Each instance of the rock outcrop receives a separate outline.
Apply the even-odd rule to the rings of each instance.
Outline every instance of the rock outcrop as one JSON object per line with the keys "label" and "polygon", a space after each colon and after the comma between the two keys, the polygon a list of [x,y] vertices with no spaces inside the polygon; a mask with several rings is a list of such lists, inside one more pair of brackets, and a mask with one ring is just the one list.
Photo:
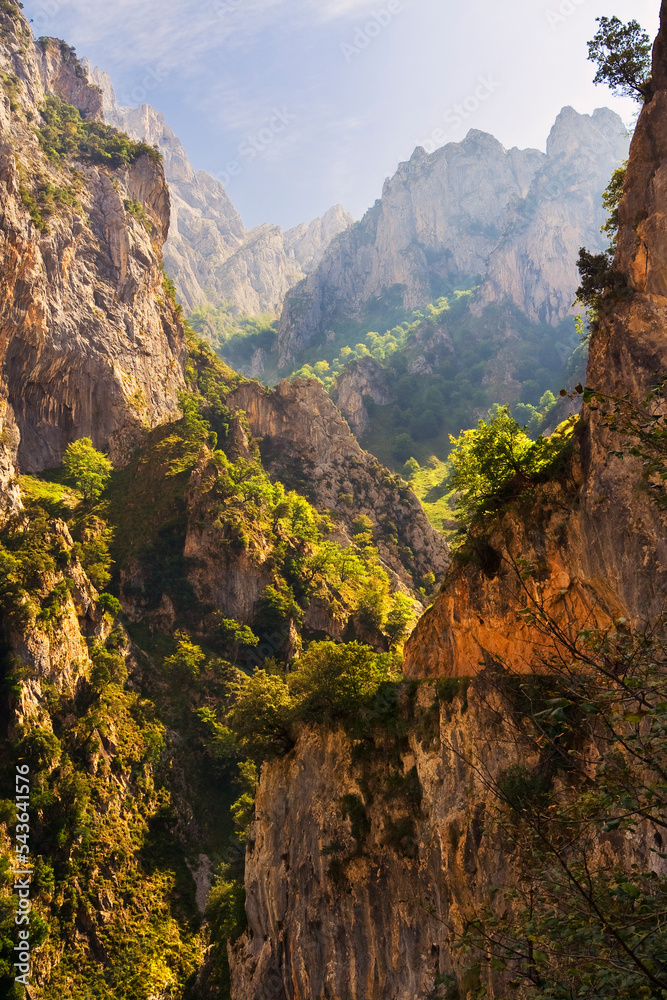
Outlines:
{"label": "rock outcrop", "polygon": [[[39,138],[40,110],[50,95],[77,107],[90,120],[101,120],[101,94],[87,83],[84,71],[67,46],[54,39],[35,44],[28,26],[10,3],[0,11],[4,38],[0,50],[5,92],[0,99],[0,385],[6,440],[24,472],[56,466],[70,440],[89,435],[97,447],[109,449],[113,462],[122,463],[147,429],[174,417],[178,411],[177,394],[184,384],[182,373],[186,351],[182,326],[163,290],[161,247],[169,229],[169,195],[160,161],[151,155],[132,155],[127,165],[109,169],[86,158],[47,156]],[[141,205],[140,219],[127,208]]]}
{"label": "rock outcrop", "polygon": [[[616,401],[584,406],[569,467],[471,534],[466,558],[454,563],[433,606],[422,619],[406,646],[406,671],[412,680],[480,674],[447,690],[459,690],[447,708],[440,701],[435,741],[415,710],[408,749],[400,751],[400,775],[418,777],[420,810],[399,809],[382,784],[391,780],[391,755],[383,744],[357,755],[342,732],[304,732],[294,753],[264,769],[246,861],[248,931],[230,949],[235,995],[244,1000],[332,995],[343,998],[423,1000],[437,996],[471,998],[483,987],[488,996],[506,995],[507,985],[465,967],[454,944],[466,923],[484,906],[495,907],[497,886],[511,886],[516,874],[500,832],[496,840],[486,783],[510,764],[532,765],[507,728],[513,709],[497,701],[498,689],[485,689],[484,666],[506,662],[514,673],[540,666],[539,634],[520,612],[527,606],[545,611],[562,631],[626,620],[641,625],[663,612],[667,565],[666,514],[652,499],[642,462],[609,417],[617,400],[622,415],[624,396],[641,403],[667,362],[667,292],[667,4],[663,3],[661,32],[654,51],[653,94],[642,111],[632,145],[620,216],[621,222],[615,268],[626,281],[604,296],[591,342],[588,384]],[[597,834],[606,865],[662,872],[664,861],[654,861],[653,837],[640,823],[621,833],[608,824]],[[418,700],[427,708],[434,689],[429,682],[420,686]],[[664,418],[664,403],[659,395],[650,405]]]}
{"label": "rock outcrop", "polygon": [[319,267],[287,296],[280,323],[280,365],[293,361],[304,346],[322,337],[334,321],[359,317],[366,305],[378,299],[398,301],[408,310],[427,304],[445,289],[480,276],[484,281],[476,307],[507,301],[518,307],[531,319],[556,325],[569,314],[578,282],[576,258],[580,245],[601,246],[600,226],[604,220],[600,199],[613,170],[626,158],[628,144],[622,119],[604,108],[587,117],[565,107],[551,131],[546,155],[536,150],[505,149],[493,136],[472,129],[462,143],[451,143],[429,155],[420,146],[385,184],[381,198],[359,223],[333,241]]}
{"label": "rock outcrop", "polygon": [[[368,748],[363,763],[352,759],[350,742],[343,731],[306,732],[292,755],[265,768],[257,796],[246,861],[247,931],[230,949],[233,996],[238,1000],[291,1000],[330,996],[352,1000],[424,1000],[441,995],[438,988],[448,974],[464,985],[460,995],[467,998],[464,956],[452,950],[450,943],[494,885],[505,884],[509,868],[496,843],[484,837],[485,787],[463,763],[469,754],[496,774],[509,762],[509,749],[500,743],[477,746],[480,728],[489,722],[471,690],[467,714],[459,698],[451,715],[443,709],[434,726],[435,742],[416,740],[391,764],[389,747]],[[417,791],[411,805],[399,794],[388,795],[389,786],[397,788],[408,779]],[[417,717],[427,712],[434,689],[422,688]],[[353,824],[343,816],[344,797],[357,803]],[[467,988],[481,985],[473,978]]]}
{"label": "rock outcrop", "polygon": [[[464,565],[453,566],[433,607],[427,612],[406,647],[406,670],[409,676],[471,675],[491,657],[524,662],[526,670],[534,660],[535,636],[518,613],[526,603],[525,587],[516,566],[522,558],[539,569],[530,591],[554,617],[565,608],[574,623],[598,615],[609,622],[622,616],[639,624],[654,620],[663,610],[667,574],[666,515],[653,500],[639,459],[632,457],[628,439],[609,427],[614,401],[583,409],[569,488],[562,483],[547,484],[530,503],[530,510],[511,510],[499,517],[479,544],[486,556]],[[640,405],[667,366],[667,303],[664,176],[667,172],[667,61],[663,34],[654,48],[653,96],[642,110],[632,144],[619,215],[618,251],[613,266],[627,284],[624,292],[606,294],[591,338],[587,385],[609,397],[627,397]]]}
{"label": "rock outcrop", "polygon": [[166,123],[163,116],[147,104],[134,109],[118,105],[108,74],[86,67],[91,79],[102,90],[105,119],[134,138],[156,145],[162,152],[172,200],[171,228],[165,250],[165,265],[177,287],[180,299],[189,310],[205,304],[216,306],[225,301],[231,302],[243,314],[279,313],[285,294],[319,263],[329,242],[352,223],[352,217],[338,204],[319,218],[286,231],[269,223],[247,231],[221,183],[205,171],[195,172],[181,143]]}
{"label": "rock outcrop", "polygon": [[361,515],[369,517],[375,526],[375,540],[382,560],[407,586],[414,588],[428,572],[441,576],[449,564],[449,552],[443,537],[430,523],[412,490],[398,477],[382,467],[374,457],[362,450],[339,411],[321,385],[313,380],[297,379],[291,383],[284,379],[272,392],[255,382],[244,383],[228,399],[229,404],[245,412],[253,437],[258,438],[264,466],[289,486],[304,494],[319,510],[330,510],[347,533],[352,536],[354,519]]}
{"label": "rock outcrop", "polygon": [[342,375],[337,381],[335,399],[337,404],[356,436],[360,438],[369,430],[370,422],[365,403],[366,398],[378,405],[389,405],[392,401],[392,394],[382,365],[371,357],[358,360],[346,366]]}

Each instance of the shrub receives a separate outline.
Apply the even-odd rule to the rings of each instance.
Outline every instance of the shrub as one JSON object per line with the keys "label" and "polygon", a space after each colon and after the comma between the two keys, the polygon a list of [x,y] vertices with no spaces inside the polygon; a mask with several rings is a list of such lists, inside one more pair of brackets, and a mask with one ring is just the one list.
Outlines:
{"label": "shrub", "polygon": [[463,432],[459,438],[450,437],[454,448],[451,454],[452,471],[449,484],[457,493],[457,518],[467,526],[486,514],[494,514],[511,500],[517,498],[531,485],[545,480],[561,471],[564,461],[571,449],[575,421],[571,419],[561,424],[550,438],[539,437],[534,443],[513,419],[507,406],[497,408],[489,421],[480,420],[477,428]]}
{"label": "shrub", "polygon": [[197,677],[206,658],[202,649],[190,641],[190,637],[185,632],[176,632],[177,648],[174,654],[164,660],[165,669],[169,672],[184,679],[192,679]]}
{"label": "shrub", "polygon": [[350,716],[371,700],[382,684],[390,678],[393,659],[387,654],[377,654],[369,647],[355,642],[338,645],[332,642],[318,642],[311,645],[298,663],[297,668],[289,677],[290,689],[303,699],[298,712],[305,719],[326,717],[333,718]]}
{"label": "shrub", "polygon": [[245,907],[245,890],[242,879],[235,878],[230,864],[223,862],[217,869],[206,907],[206,914],[211,930],[213,941],[233,941],[237,939],[245,927],[247,922]]}
{"label": "shrub", "polygon": [[124,200],[124,206],[126,211],[142,225],[149,234],[153,232],[153,225],[149,216],[143,204],[136,200]]}
{"label": "shrub", "polygon": [[110,594],[108,593],[101,593],[98,598],[97,605],[114,618],[116,618],[122,613],[122,606],[119,600]]}
{"label": "shrub", "polygon": [[81,159],[114,168],[132,164],[144,155],[159,163],[162,155],[154,148],[144,142],[135,142],[126,135],[103,123],[85,120],[76,108],[55,96],[47,96],[41,113],[45,123],[38,131],[40,144],[48,158],[54,162],[60,162],[69,159]]}
{"label": "shrub", "polygon": [[287,685],[282,678],[269,674],[264,670],[256,669],[252,676],[247,678],[242,685],[234,705],[227,718],[228,723],[239,739],[243,748],[252,759],[261,760],[274,755],[287,752],[294,744],[292,729],[294,703]]}

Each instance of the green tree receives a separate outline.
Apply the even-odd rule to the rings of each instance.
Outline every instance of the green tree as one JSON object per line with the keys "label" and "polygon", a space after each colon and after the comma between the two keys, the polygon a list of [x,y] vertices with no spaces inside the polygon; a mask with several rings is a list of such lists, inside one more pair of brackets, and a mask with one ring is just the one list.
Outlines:
{"label": "green tree", "polygon": [[290,689],[303,699],[300,711],[306,718],[337,717],[346,717],[360,708],[362,704],[373,696],[384,681],[390,679],[393,660],[389,655],[376,653],[371,647],[354,642],[341,645],[327,641],[312,644],[297,664],[297,668],[290,676]]}
{"label": "green tree", "polygon": [[393,605],[389,613],[383,630],[389,641],[391,650],[399,647],[408,635],[416,620],[416,616],[414,603],[408,595],[398,591],[393,598]]}
{"label": "green tree", "polygon": [[512,417],[508,406],[498,408],[489,421],[480,420],[477,428],[463,432],[458,438],[450,437],[453,447],[450,458],[452,466],[450,485],[457,493],[458,516],[468,521],[473,515],[494,508],[497,500],[515,482],[522,484],[526,477],[526,457],[533,443]]}
{"label": "green tree", "polygon": [[110,478],[114,466],[105,454],[95,449],[90,438],[82,438],[68,445],[63,458],[62,464],[67,477],[83,494],[85,500],[97,499],[103,492]]}
{"label": "green tree", "polygon": [[175,653],[165,659],[164,665],[167,670],[183,678],[196,678],[199,674],[206,658],[202,648],[192,643],[188,634],[184,632],[176,632],[177,648]]}
{"label": "green tree", "polygon": [[647,101],[651,94],[651,40],[649,36],[634,19],[624,24],[616,15],[611,18],[604,16],[596,19],[599,28],[593,39],[588,44],[588,58],[597,64],[597,72],[593,82],[607,84],[618,96],[628,96],[641,101]]}
{"label": "green tree", "polygon": [[420,466],[418,461],[413,456],[405,462],[404,469],[404,476],[407,481],[413,480],[415,476],[420,470]]}
{"label": "green tree", "polygon": [[234,704],[228,715],[227,721],[230,727],[236,734],[244,750],[252,759],[260,761],[273,755],[287,752],[294,744],[292,729],[294,703],[287,684],[281,677],[268,674],[265,670],[256,669],[252,676],[247,678],[242,684]]}
{"label": "green tree", "polygon": [[220,615],[216,620],[216,629],[222,641],[231,652],[235,660],[238,658],[239,651],[241,647],[255,648],[258,645],[259,639],[248,625],[240,624],[234,620],[224,618]]}
{"label": "green tree", "polygon": [[486,514],[494,514],[510,501],[520,496],[528,487],[557,473],[571,450],[575,421],[572,417],[558,426],[550,437],[541,436],[533,442],[512,417],[507,406],[496,408],[489,421],[480,420],[477,428],[463,432],[459,438],[450,438],[454,447],[450,457],[452,471],[448,484],[456,491],[457,517],[465,527]]}

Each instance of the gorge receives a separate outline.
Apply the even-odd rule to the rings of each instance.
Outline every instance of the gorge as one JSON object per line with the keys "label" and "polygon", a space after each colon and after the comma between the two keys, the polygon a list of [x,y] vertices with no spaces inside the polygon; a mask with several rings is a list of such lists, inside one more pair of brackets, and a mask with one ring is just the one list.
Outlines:
{"label": "gorge", "polygon": [[[620,119],[606,108],[587,116],[563,109],[545,152],[509,150],[481,131],[402,165],[360,224],[338,207],[306,227],[246,231],[221,184],[192,169],[183,148],[156,111],[118,107],[109,80],[56,38],[35,39],[16,0],[0,1],[0,676],[0,993],[32,1000],[476,1000],[479,996],[663,998],[667,993],[665,794],[667,711],[664,374],[667,313],[667,2],[622,185],[613,264],[604,256],[602,191],[628,153]],[[497,347],[532,344],[525,322],[545,340],[572,320],[577,252],[583,243],[606,263],[593,306],[585,383],[563,389],[556,425],[532,441],[502,407],[471,423],[454,451],[478,461],[473,482],[448,497],[448,537],[432,523],[409,483],[358,442],[397,400],[389,364],[364,354],[330,378],[283,378],[273,388],[233,369],[192,327],[182,309],[233,301],[238,314],[280,313],[273,348],[288,369],[360,322],[385,294],[404,312],[441,304],[413,322],[402,374],[425,380],[436,355],[477,348],[481,323]],[[15,978],[18,837],[29,812],[29,975]],[[513,372],[491,376],[489,354],[475,376],[501,404]],[[16,811],[16,765],[29,775],[30,802]],[[482,453],[483,431],[511,427]],[[509,453],[510,473],[491,488],[492,476]]]}

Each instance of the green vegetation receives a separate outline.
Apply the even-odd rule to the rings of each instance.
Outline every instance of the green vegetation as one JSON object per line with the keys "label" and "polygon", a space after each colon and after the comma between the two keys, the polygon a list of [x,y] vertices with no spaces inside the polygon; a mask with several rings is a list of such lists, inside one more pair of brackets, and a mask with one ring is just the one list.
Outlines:
{"label": "green vegetation", "polygon": [[34,188],[30,187],[22,175],[19,190],[21,200],[28,210],[32,221],[40,231],[44,232],[48,231],[48,218],[65,207],[74,208],[79,207],[78,195],[80,191],[80,178],[76,178],[74,183],[67,187],[56,187],[48,180],[39,180]]}
{"label": "green vegetation", "polygon": [[613,262],[616,250],[619,222],[619,209],[627,167],[627,163],[615,171],[609,184],[603,195],[603,205],[610,214],[601,231],[606,234],[609,240],[609,246],[600,254],[592,254],[582,247],[579,252],[578,265],[581,277],[581,284],[577,292],[577,300],[587,307],[589,323],[595,322],[602,307],[609,307],[626,289],[626,278],[613,268]]}
{"label": "green vegetation", "polygon": [[529,488],[564,471],[574,441],[573,437],[576,418],[567,419],[548,439],[542,436],[533,442],[511,416],[508,407],[499,407],[488,422],[480,420],[476,429],[463,432],[459,438],[452,440],[453,448],[450,458],[452,470],[449,484],[455,492],[456,516],[464,527],[468,528],[488,515],[494,515],[510,502],[524,495]]}
{"label": "green vegetation", "polygon": [[150,235],[153,231],[153,224],[144,206],[140,201],[134,200],[124,200],[124,206],[126,211],[142,225]]}
{"label": "green vegetation", "polygon": [[[651,97],[651,40],[635,19],[624,24],[616,17],[602,17],[597,19],[600,28],[588,45],[590,58],[598,67],[594,82],[606,84],[619,94],[644,102]],[[595,323],[601,310],[609,308],[619,296],[625,294],[627,282],[626,276],[615,270],[613,265],[619,224],[619,208],[627,164],[615,171],[603,197],[603,204],[610,214],[602,230],[609,237],[609,246],[601,254],[594,254],[582,247],[579,254],[578,265],[582,280],[577,293],[577,300],[587,307],[591,324]]]}
{"label": "green vegetation", "polygon": [[597,64],[597,72],[593,82],[608,85],[617,95],[630,97],[645,102],[651,97],[651,64],[652,44],[649,36],[634,19],[624,24],[617,16],[611,18],[604,16],[596,19],[599,28],[595,36],[588,44],[588,58]]}
{"label": "green vegetation", "polygon": [[[449,300],[442,296],[436,303],[428,305],[424,311],[417,310],[412,313],[411,322],[407,320],[382,335],[375,332],[368,332],[362,341],[353,347],[345,345],[331,361],[320,360],[312,364],[306,364],[294,373],[291,377],[316,378],[329,390],[334,388],[336,377],[340,375],[347,364],[365,357],[371,357],[384,363],[398,352],[404,350],[415,334],[425,326],[436,328],[450,309]],[[454,295],[454,301],[459,301],[471,295],[472,291],[456,291]]]}
{"label": "green vegetation", "polygon": [[[553,390],[584,378],[587,346],[579,346],[577,330],[569,319],[558,328],[534,323],[511,307],[488,307],[481,318],[471,316],[469,306],[476,287],[471,279],[469,286],[457,289],[408,315],[390,295],[381,302],[369,305],[362,320],[334,322],[325,342],[307,347],[301,355],[302,365],[294,371],[278,370],[276,329],[269,316],[252,320],[236,316],[230,305],[198,310],[191,317],[193,326],[229,364],[248,370],[257,351],[262,351],[261,379],[270,385],[283,376],[317,379],[336,398],[337,383],[349,364],[370,357],[383,365],[387,391],[393,402],[385,406],[365,399],[371,426],[363,441],[363,446],[389,467],[399,471],[411,457],[423,468],[432,460],[443,463],[449,454],[451,436],[474,423],[480,412],[486,413],[501,393],[506,395],[505,376],[495,376],[494,366],[499,348],[499,331],[511,328],[515,335],[503,350],[502,368],[510,368],[518,385],[512,407],[514,417],[538,435],[556,401]],[[432,515],[437,526],[448,516],[441,497],[434,497]],[[433,482],[420,498],[437,484]]]}
{"label": "green vegetation", "polygon": [[63,468],[68,479],[76,488],[82,492],[84,500],[94,500],[100,497],[110,479],[113,468],[112,463],[103,453],[96,450],[93,446],[90,438],[82,438],[68,445],[63,458]]}
{"label": "green vegetation", "polygon": [[237,309],[229,303],[225,302],[218,307],[202,306],[189,315],[189,322],[197,335],[209,342],[220,356],[235,370],[247,370],[256,352],[261,350],[265,357],[265,370],[263,380],[270,384],[278,381],[278,371],[276,365],[277,334],[275,324],[275,316],[268,314],[251,317],[239,314]]}
{"label": "green vegetation", "polygon": [[[467,953],[496,970],[506,972],[513,988],[536,1000],[575,997],[596,1000],[601,997],[660,998],[667,993],[665,911],[667,879],[658,859],[664,858],[665,770],[667,766],[667,642],[664,619],[636,633],[623,618],[607,629],[569,629],[545,611],[540,602],[529,599],[522,615],[542,633],[540,677],[517,677],[500,670],[492,682],[509,702],[504,717],[519,758],[532,763],[514,764],[494,777],[484,776],[488,802],[485,825],[510,861],[517,877],[513,888],[499,890],[500,895],[472,919],[458,945]],[[619,860],[628,834],[650,846],[648,855],[637,855],[635,863]]]}
{"label": "green vegetation", "polygon": [[145,155],[155,161],[161,160],[161,154],[153,147],[143,142],[135,142],[109,125],[84,119],[75,107],[54,96],[47,96],[41,112],[45,124],[38,131],[38,137],[43,151],[50,160],[57,163],[74,160],[84,160],[114,168],[132,164]]}

